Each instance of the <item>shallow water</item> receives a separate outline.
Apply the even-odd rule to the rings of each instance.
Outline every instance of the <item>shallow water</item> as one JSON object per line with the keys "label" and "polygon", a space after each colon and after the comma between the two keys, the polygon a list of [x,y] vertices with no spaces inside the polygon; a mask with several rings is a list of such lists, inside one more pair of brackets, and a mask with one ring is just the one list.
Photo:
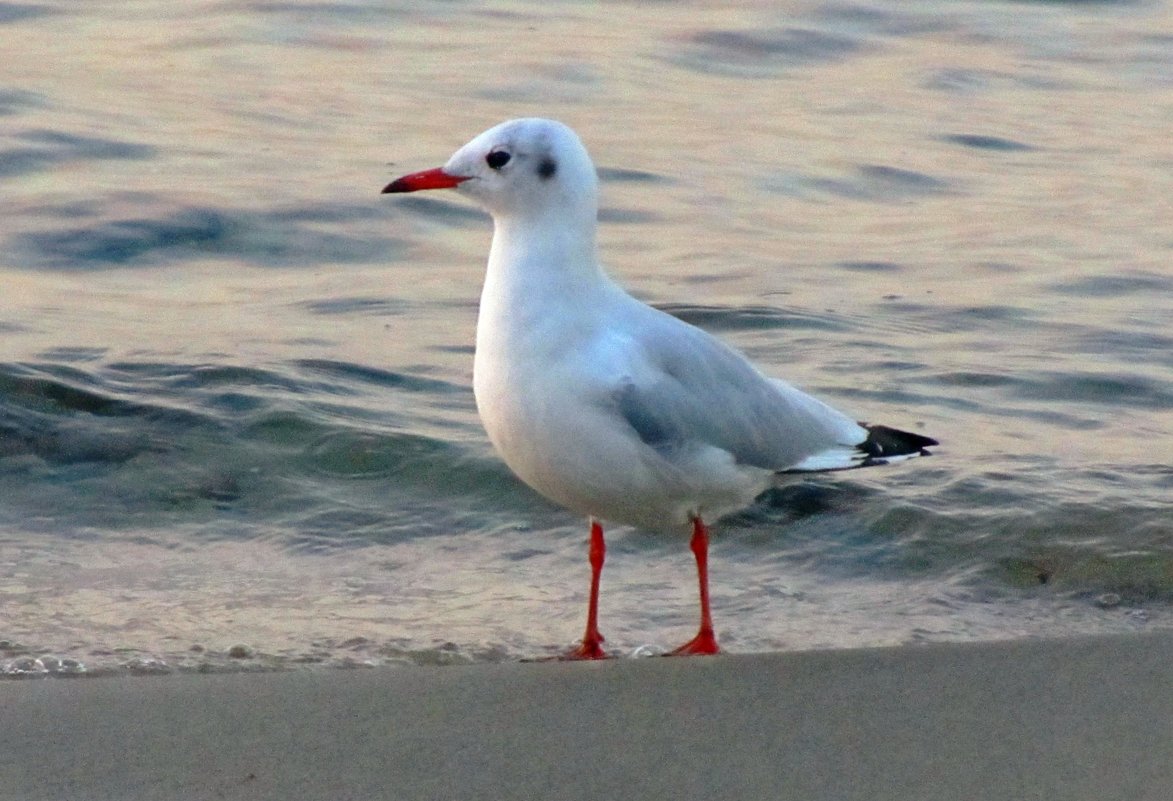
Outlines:
{"label": "shallow water", "polygon": [[[476,305],[490,231],[487,218],[453,195],[383,198],[377,191],[396,174],[438,165],[467,138],[501,119],[538,113],[571,123],[591,149],[603,177],[602,250],[614,273],[642,298],[731,340],[764,367],[862,418],[923,431],[943,441],[934,457],[898,467],[789,483],[717,528],[712,553],[714,618],[724,647],[737,652],[945,640],[996,639],[1173,626],[1173,43],[1173,22],[1161,3],[747,3],[733,10],[702,5],[216,2],[184,5],[143,2],[0,4],[0,207],[0,670],[25,675],[500,660],[550,655],[580,632],[586,592],[585,524],[522,487],[490,451],[470,391]],[[653,652],[687,639],[695,624],[695,577],[685,542],[612,528],[603,586],[602,627],[616,653]]]}

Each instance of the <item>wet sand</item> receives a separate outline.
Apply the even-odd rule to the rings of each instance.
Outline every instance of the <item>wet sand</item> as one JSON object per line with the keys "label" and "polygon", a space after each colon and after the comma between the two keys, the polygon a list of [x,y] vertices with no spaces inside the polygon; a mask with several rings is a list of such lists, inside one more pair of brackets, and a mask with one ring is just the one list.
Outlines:
{"label": "wet sand", "polygon": [[25,799],[405,799],[857,799],[871,801],[1030,799],[1168,801],[1173,785],[1173,632],[1091,638],[679,659],[620,660],[591,664],[544,663],[277,673],[0,682],[0,798]]}

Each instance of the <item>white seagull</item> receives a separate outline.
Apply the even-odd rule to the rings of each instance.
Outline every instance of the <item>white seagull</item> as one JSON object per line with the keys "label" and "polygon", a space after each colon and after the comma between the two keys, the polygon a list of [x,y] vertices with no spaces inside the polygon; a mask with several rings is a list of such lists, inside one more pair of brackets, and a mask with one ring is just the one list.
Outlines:
{"label": "white seagull", "polygon": [[478,410],[490,440],[506,463],[523,481],[553,501],[589,517],[591,581],[586,631],[582,641],[566,658],[606,658],[597,623],[599,584],[605,549],[600,518],[653,530],[690,531],[699,580],[701,620],[697,636],[671,653],[677,655],[719,653],[710,615],[707,570],[708,531],[705,522],[749,504],[782,474],[839,470],[884,464],[928,453],[935,439],[882,426],[860,423],[784,382],[763,375],[745,357],[706,332],[635,299],[609,278],[598,262],[596,241],[598,177],[579,136],[560,122],[537,118],[510,120],[487,130],[460,148],[443,167],[405,175],[384,187],[384,194],[450,188],[475,200],[493,216],[494,230],[479,311],[474,364],[474,389]]}

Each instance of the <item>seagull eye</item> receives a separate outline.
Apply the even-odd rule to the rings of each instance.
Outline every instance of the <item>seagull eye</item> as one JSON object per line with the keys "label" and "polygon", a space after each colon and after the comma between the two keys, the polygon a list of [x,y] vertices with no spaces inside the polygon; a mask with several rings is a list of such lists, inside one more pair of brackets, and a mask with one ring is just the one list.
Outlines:
{"label": "seagull eye", "polygon": [[485,158],[487,165],[494,170],[498,170],[508,163],[511,158],[511,154],[503,150],[495,150],[487,154]]}

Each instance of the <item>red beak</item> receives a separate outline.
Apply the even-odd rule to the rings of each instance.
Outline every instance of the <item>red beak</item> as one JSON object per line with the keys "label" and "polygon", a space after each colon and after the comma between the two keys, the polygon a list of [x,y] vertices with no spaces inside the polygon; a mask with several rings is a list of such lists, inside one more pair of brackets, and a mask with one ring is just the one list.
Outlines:
{"label": "red beak", "polygon": [[403,193],[424,190],[453,188],[469,178],[465,176],[455,176],[447,174],[440,168],[431,169],[406,175],[395,180],[382,189],[382,193]]}

